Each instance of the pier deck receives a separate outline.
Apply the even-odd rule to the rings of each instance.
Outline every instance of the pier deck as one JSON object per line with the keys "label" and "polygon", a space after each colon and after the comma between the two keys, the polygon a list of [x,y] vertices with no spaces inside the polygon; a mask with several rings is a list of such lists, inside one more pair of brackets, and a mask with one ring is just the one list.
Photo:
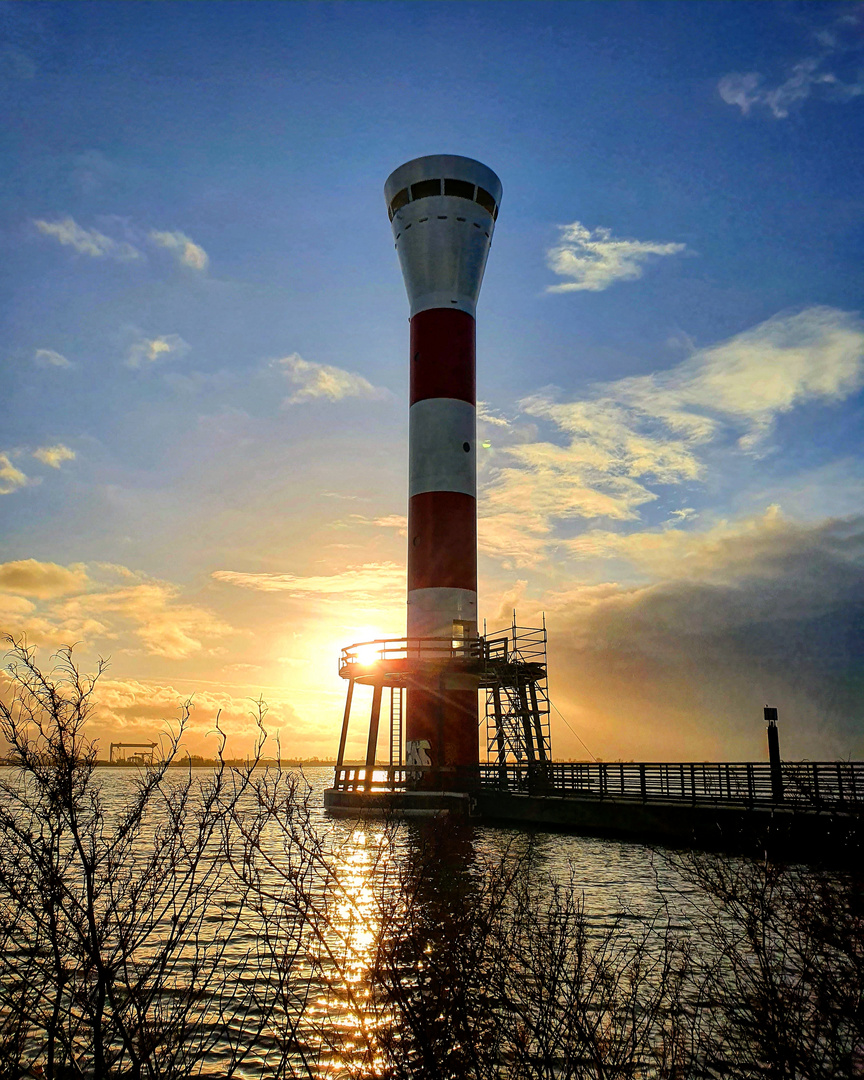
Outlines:
{"label": "pier deck", "polygon": [[589,762],[536,765],[484,764],[462,777],[463,792],[423,790],[425,778],[417,768],[375,768],[370,776],[364,767],[337,768],[333,787],[325,794],[325,806],[334,813],[427,815],[436,813],[459,814],[483,823],[558,829],[587,834],[750,853],[803,861],[848,861],[860,851],[864,804],[864,762],[783,762],[780,786],[768,763],[614,763]]}

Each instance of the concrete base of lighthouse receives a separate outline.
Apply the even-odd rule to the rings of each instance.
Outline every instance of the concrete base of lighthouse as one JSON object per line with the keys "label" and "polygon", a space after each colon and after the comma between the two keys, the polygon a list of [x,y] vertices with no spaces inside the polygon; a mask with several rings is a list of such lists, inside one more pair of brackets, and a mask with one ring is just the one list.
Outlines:
{"label": "concrete base of lighthouse", "polygon": [[357,817],[395,817],[404,818],[427,817],[454,817],[467,818],[472,812],[472,798],[468,793],[449,791],[384,791],[372,792],[329,789],[324,793],[324,808],[334,816]]}

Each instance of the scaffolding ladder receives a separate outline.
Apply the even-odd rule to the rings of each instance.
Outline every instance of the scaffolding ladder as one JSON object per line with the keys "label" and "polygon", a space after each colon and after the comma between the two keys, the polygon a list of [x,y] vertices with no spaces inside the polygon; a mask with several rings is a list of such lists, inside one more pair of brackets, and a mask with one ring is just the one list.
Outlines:
{"label": "scaffolding ladder", "polygon": [[550,710],[546,672],[546,655],[547,635],[544,617],[542,628],[518,627],[514,614],[513,623],[507,631],[485,637],[489,654],[486,706],[487,761],[497,764],[505,776],[507,763],[544,768],[551,760]]}

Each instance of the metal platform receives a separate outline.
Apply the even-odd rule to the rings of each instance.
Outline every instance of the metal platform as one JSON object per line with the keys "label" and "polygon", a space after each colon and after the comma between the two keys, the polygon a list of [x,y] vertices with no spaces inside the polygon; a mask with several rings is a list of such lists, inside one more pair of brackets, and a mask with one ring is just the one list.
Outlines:
{"label": "metal platform", "polygon": [[[388,638],[353,644],[340,650],[339,674],[348,684],[333,791],[377,791],[375,776],[382,705],[385,689],[389,697],[388,790],[409,790],[440,786],[468,792],[477,786],[477,772],[440,767],[429,776],[419,764],[405,761],[403,723],[406,691],[415,679],[438,679],[443,687],[486,690],[485,712],[487,760],[501,769],[524,764],[531,769],[535,784],[541,782],[551,758],[548,694],[546,688],[546,627],[520,627],[514,622],[507,630],[476,638]],[[355,684],[373,687],[366,755],[362,775],[343,766]]]}

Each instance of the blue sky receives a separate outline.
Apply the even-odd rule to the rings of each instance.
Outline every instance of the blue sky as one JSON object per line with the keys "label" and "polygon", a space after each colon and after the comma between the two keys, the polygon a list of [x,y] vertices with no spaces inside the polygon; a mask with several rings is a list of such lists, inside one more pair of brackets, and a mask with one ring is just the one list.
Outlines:
{"label": "blue sky", "polygon": [[[286,746],[303,755],[332,753],[341,709],[337,648],[363,636],[403,634],[407,432],[407,306],[382,197],[383,179],[405,159],[438,152],[476,156],[500,175],[505,192],[478,312],[478,381],[485,452],[480,464],[481,609],[491,624],[548,615],[552,698],[595,755],[626,758],[763,757],[762,704],[779,705],[784,753],[815,758],[864,754],[860,661],[864,622],[862,409],[864,220],[864,5],[816,3],[41,3],[0,3],[1,178],[0,183],[0,344],[4,405],[0,439],[0,623],[45,648],[79,640],[82,657],[112,656],[97,732],[149,735],[191,693],[197,702],[191,744],[198,747],[220,706],[239,747],[249,740],[248,699],[263,694]],[[583,754],[562,723],[552,733],[560,757]]]}

